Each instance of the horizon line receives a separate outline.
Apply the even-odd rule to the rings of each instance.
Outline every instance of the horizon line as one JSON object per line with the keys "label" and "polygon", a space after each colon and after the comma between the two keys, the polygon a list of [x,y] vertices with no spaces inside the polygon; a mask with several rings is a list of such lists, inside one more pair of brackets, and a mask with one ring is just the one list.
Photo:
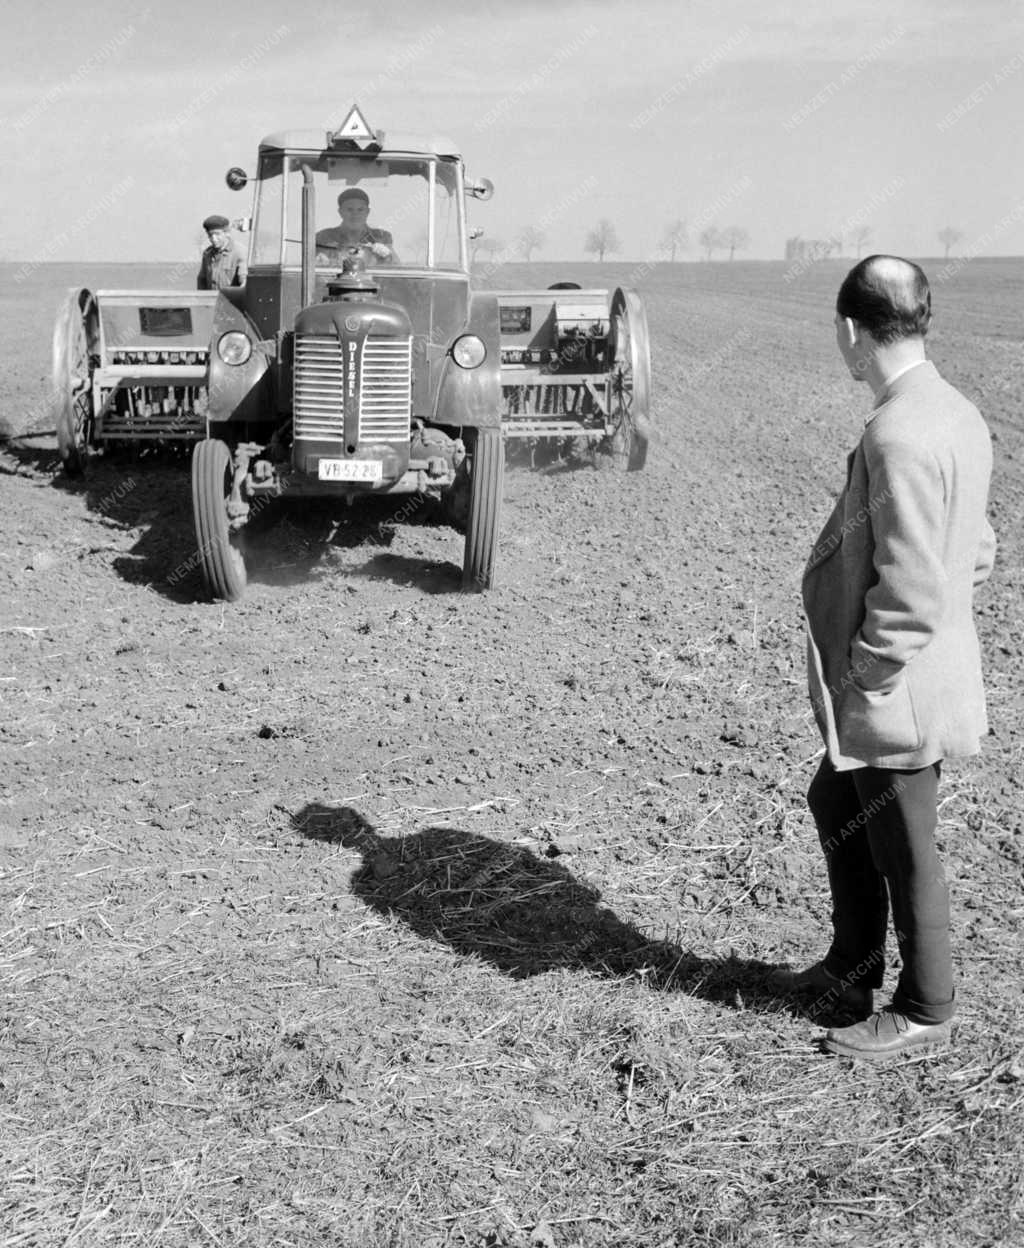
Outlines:
{"label": "horizon line", "polygon": [[[544,264],[603,265],[613,264],[650,266],[691,264],[708,265],[728,265],[748,263],[792,265],[795,261],[779,257],[755,257],[747,256],[708,258],[703,257],[657,258],[639,256],[601,260],[564,257],[524,260],[505,260],[493,267],[498,268]],[[198,258],[186,258],[151,260],[97,259],[43,260],[0,258],[0,265],[38,269],[60,267],[77,264],[121,266],[162,267],[198,264]],[[945,256],[904,253],[919,260],[947,263],[954,260],[966,260],[972,263],[981,260],[1005,260],[1024,259],[1023,253],[989,253],[972,256],[955,253]],[[856,261],[869,255],[894,253],[867,252],[865,256],[843,255],[822,257],[812,262],[814,266],[848,260]],[[492,260],[471,262],[470,269],[494,265]]]}

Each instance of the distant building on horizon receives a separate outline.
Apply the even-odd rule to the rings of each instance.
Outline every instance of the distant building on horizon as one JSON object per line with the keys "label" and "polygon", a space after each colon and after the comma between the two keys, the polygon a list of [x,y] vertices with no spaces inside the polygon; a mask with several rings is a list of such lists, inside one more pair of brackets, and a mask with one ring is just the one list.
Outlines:
{"label": "distant building on horizon", "polygon": [[786,262],[796,262],[806,265],[820,260],[829,258],[833,253],[842,254],[837,240],[811,239],[804,239],[798,235],[786,240],[784,258]]}

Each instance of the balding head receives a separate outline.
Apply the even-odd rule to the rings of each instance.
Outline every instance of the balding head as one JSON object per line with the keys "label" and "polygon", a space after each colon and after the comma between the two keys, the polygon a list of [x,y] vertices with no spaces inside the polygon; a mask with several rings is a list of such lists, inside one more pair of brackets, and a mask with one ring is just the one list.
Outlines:
{"label": "balding head", "polygon": [[887,344],[909,338],[923,338],[927,332],[931,316],[931,297],[927,278],[919,266],[902,258],[886,255],[872,255],[858,263],[848,274],[841,287],[837,298],[836,309],[839,315],[857,322],[878,344]]}

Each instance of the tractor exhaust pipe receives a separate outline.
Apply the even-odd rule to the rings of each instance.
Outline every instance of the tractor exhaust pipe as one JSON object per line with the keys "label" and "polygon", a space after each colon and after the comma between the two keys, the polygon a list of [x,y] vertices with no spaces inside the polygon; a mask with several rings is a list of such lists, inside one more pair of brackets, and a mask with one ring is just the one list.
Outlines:
{"label": "tractor exhaust pipe", "polygon": [[301,169],[303,180],[301,195],[302,221],[302,257],[300,303],[303,308],[310,306],[312,302],[315,278],[315,189],[312,170],[308,164],[302,164]]}

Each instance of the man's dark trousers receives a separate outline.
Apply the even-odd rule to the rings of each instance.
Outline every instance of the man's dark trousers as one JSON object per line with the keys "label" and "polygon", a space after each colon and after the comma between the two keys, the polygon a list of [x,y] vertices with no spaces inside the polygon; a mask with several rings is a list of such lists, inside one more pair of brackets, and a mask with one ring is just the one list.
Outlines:
{"label": "man's dark trousers", "polygon": [[833,902],[833,942],[824,961],[827,970],[847,983],[881,988],[885,963],[885,940],[890,899],[902,968],[891,1007],[917,1023],[931,1024],[944,1021],[954,1014],[948,887],[935,844],[939,763],[917,770],[898,771],[869,767],[839,772],[824,758],[807,794],[826,860]]}

